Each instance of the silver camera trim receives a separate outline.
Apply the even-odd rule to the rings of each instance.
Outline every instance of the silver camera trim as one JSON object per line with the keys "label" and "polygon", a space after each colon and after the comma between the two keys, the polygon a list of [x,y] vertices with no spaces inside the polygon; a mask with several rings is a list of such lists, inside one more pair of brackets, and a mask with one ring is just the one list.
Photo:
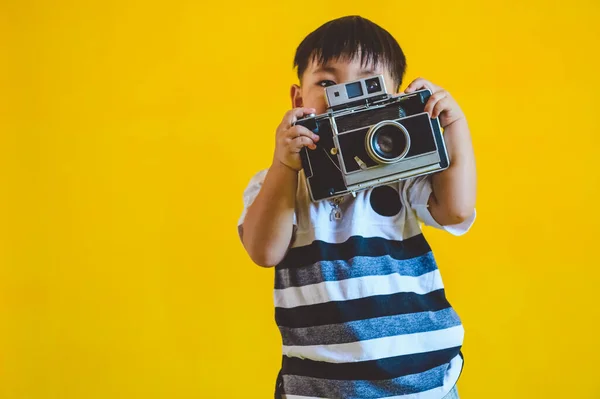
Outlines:
{"label": "silver camera trim", "polygon": [[[439,163],[437,164],[431,164],[423,167],[400,173],[393,174],[392,176],[388,176],[366,181],[362,183],[357,184],[347,187],[349,192],[354,193],[365,189],[383,184],[389,183],[398,182],[402,181],[414,176],[422,176],[427,174],[431,174],[440,171]],[[334,198],[344,194],[339,194],[329,198]]]}
{"label": "silver camera trim", "polygon": [[[417,167],[426,161],[429,165],[433,164],[438,165],[436,170],[440,170],[439,163],[440,163],[439,148],[437,141],[433,141],[436,149],[433,151],[402,159],[391,164],[374,166],[349,172],[346,167],[343,157],[343,152],[339,140],[340,136],[352,133],[365,128],[364,126],[359,128],[346,131],[342,133],[338,133],[337,126],[332,124],[334,146],[339,150],[337,152],[338,162],[341,168],[342,177],[349,192],[355,191],[360,188],[369,187],[368,183],[372,181],[377,182],[391,181],[398,180],[397,178],[387,178],[388,175],[400,176],[400,179],[417,174],[411,172],[414,170],[421,170]],[[402,169],[410,169],[410,171],[400,172],[386,172],[382,173],[382,166],[386,166],[386,170],[393,164],[406,166]],[[425,115],[429,115],[425,112],[391,120],[386,120],[381,122],[392,121],[400,123],[400,121]],[[374,109],[372,108],[364,108],[357,112],[362,112]],[[431,130],[433,131],[432,120],[428,117]],[[331,120],[340,115],[330,115]],[[435,118],[435,122],[439,125],[439,121]],[[415,164],[414,169],[410,164]],[[428,171],[428,166],[423,168]],[[409,146],[406,153],[410,150]]]}
{"label": "silver camera trim", "polygon": [[[341,115],[337,115],[330,115],[329,118],[332,123],[333,141],[335,146],[338,150],[337,155],[343,176],[346,176],[358,173],[364,173],[366,170],[360,169],[353,171],[349,171],[346,169],[341,146],[339,141],[339,137],[348,134],[365,129],[366,125],[355,129],[345,131],[341,133],[338,132],[337,126],[333,120]],[[411,115],[406,117],[383,121],[381,122],[390,121],[394,121],[396,122],[417,117],[427,113],[423,111],[422,113]],[[375,109],[377,107],[372,107],[354,111],[355,113],[367,111]],[[377,169],[381,166],[372,166],[367,169]],[[440,149],[435,141],[436,150],[431,152],[436,152]],[[431,126],[431,120],[429,120],[431,129],[433,130],[433,126]],[[406,152],[410,151],[410,146]],[[413,159],[413,157],[407,159]],[[401,162],[397,161],[396,163]]]}
{"label": "silver camera trim", "polygon": [[[398,166],[402,165],[404,170],[403,172],[397,172],[382,173],[381,168],[372,167],[366,170],[360,170],[361,174],[353,173],[344,177],[347,188],[351,191],[371,181],[384,180],[389,176],[394,176],[391,180],[397,180],[396,176],[401,176],[405,174],[409,176],[413,174],[411,172],[419,168],[419,165],[425,163],[429,166],[439,164],[440,159],[437,151],[428,153],[402,160],[398,162]],[[360,175],[359,179],[355,178]]]}
{"label": "silver camera trim", "polygon": [[[349,82],[343,83],[326,87],[325,90],[328,107],[334,107],[345,104],[363,100],[374,97],[380,96],[383,94],[388,94],[383,75],[376,75]],[[359,83],[363,94],[349,99],[346,87],[351,84],[356,84]],[[377,78],[381,88],[382,89],[374,93],[368,93],[366,83],[367,80],[372,80]]]}
{"label": "silver camera trim", "polygon": [[[426,161],[428,164],[420,167],[390,174],[386,176],[377,175],[369,178],[373,173],[367,172],[380,170],[380,167],[371,167],[366,170],[361,169],[348,173],[343,162],[338,136],[364,128],[365,126],[338,134],[336,119],[344,115],[388,107],[390,99],[399,100],[417,95],[421,92],[427,91],[431,93],[427,88],[411,93],[400,93],[396,95],[391,95],[382,103],[377,102],[354,106],[344,109],[335,110],[330,109],[325,113],[311,117],[316,120],[323,119],[328,119],[331,127],[333,144],[337,152],[338,163],[337,168],[340,172],[347,189],[339,191],[332,195],[320,198],[317,201],[328,200],[351,194],[355,196],[357,192],[380,185],[403,181],[412,177],[428,175],[445,170],[441,165],[440,150],[437,140],[435,140],[436,150],[401,160],[394,163],[421,164]],[[306,176],[304,169],[300,171],[306,181],[311,201],[316,201],[312,191],[312,187],[309,181],[314,174],[313,166],[310,157],[307,157],[310,176]],[[434,123],[440,132],[442,131],[438,118],[433,120],[428,118],[432,132]],[[421,115],[426,112],[399,118],[391,121],[399,121]],[[352,101],[383,94],[382,91],[372,95],[349,99]],[[326,93],[332,88],[342,86],[352,82],[346,83],[325,88]],[[449,160],[446,146],[442,145],[443,154]],[[382,75],[378,75],[380,83],[385,86]],[[357,173],[361,173],[362,179],[353,179]],[[330,159],[334,163],[326,149],[321,147]],[[360,79],[364,81],[374,77]],[[308,151],[307,147],[302,150]]]}
{"label": "silver camera trim", "polygon": [[[397,163],[399,161],[408,153],[411,143],[410,135],[404,126],[395,120],[384,120],[370,127],[365,137],[365,145],[368,155],[376,162],[386,165]],[[376,132],[383,126],[395,126],[402,132],[405,138],[406,142],[405,148],[399,156],[387,159],[377,154],[373,147],[373,138]]]}

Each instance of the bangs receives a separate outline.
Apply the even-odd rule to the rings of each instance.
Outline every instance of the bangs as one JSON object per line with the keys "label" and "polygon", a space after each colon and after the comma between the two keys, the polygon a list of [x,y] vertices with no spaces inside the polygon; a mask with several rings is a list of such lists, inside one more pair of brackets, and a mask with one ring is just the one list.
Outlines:
{"label": "bangs", "polygon": [[398,43],[387,31],[370,21],[358,16],[348,16],[331,21],[323,25],[306,37],[298,47],[295,55],[294,66],[298,68],[298,78],[301,79],[309,64],[315,62],[320,65],[324,65],[331,61],[342,60],[350,61],[359,59],[362,66],[381,66],[388,69],[397,86],[401,85],[406,67],[406,59]]}

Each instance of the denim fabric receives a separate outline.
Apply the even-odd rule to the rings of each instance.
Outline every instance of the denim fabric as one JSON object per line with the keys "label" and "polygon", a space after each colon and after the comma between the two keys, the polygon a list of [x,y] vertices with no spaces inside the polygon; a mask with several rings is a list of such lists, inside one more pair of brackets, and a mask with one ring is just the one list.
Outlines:
{"label": "denim fabric", "polygon": [[453,388],[443,399],[459,399],[458,392],[456,384]]}
{"label": "denim fabric", "polygon": [[[456,384],[452,389],[443,399],[460,399],[458,395],[458,392]],[[276,385],[275,399],[280,399],[281,397],[279,379],[278,377],[278,382]]]}

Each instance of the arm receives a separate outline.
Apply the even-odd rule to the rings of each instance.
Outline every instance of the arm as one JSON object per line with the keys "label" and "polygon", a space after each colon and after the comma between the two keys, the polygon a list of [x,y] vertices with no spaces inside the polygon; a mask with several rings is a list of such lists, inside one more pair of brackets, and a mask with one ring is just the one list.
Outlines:
{"label": "arm", "polygon": [[281,261],[285,254],[291,241],[293,229],[293,218],[298,177],[298,173],[279,162],[274,162],[268,171],[259,193],[247,212],[242,229],[242,242],[251,259],[260,266],[267,267],[275,265]]}
{"label": "arm", "polygon": [[454,122],[444,130],[444,138],[451,162],[449,168],[432,176],[432,194],[429,200],[429,209],[434,219],[441,225],[453,225],[461,223],[470,217],[474,211],[476,195],[476,172],[474,155],[468,126],[465,118]]}
{"label": "arm", "polygon": [[264,267],[270,267],[279,263],[284,257],[291,242],[293,231],[293,219],[298,181],[298,171],[302,169],[301,159],[299,154],[303,147],[316,148],[315,142],[319,137],[301,125],[291,126],[302,115],[316,112],[311,108],[298,108],[287,112],[277,130],[275,152],[272,164],[267,173],[262,186],[253,203],[249,207],[242,225],[242,242],[251,259],[257,264]]}
{"label": "arm", "polygon": [[419,77],[409,85],[405,91],[407,93],[426,88],[430,90],[432,94],[425,107],[425,111],[435,118],[439,117],[440,123],[444,131],[444,139],[450,160],[450,165],[448,169],[432,175],[432,191],[428,203],[430,213],[437,223],[444,226],[455,225],[461,223],[471,217],[474,211],[476,194],[476,171],[474,155],[469,128],[465,116],[456,102],[448,92]]}

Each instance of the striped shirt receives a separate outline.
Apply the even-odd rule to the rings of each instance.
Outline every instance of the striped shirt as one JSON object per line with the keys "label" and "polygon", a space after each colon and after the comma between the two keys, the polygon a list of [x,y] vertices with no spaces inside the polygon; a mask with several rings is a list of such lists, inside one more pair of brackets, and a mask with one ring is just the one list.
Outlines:
{"label": "striped shirt", "polygon": [[[440,226],[429,213],[427,203],[432,190],[429,177],[419,177],[346,196],[339,206],[342,213],[340,221],[331,218],[332,205],[327,201],[312,203],[302,171],[299,178],[294,217],[294,235],[291,246],[283,261],[275,267],[274,297],[275,319],[282,338],[282,367],[277,380],[276,397],[291,399],[330,398],[366,398],[442,399],[456,384],[463,367],[462,347],[464,331],[460,318],[447,300],[439,270],[431,250],[421,231],[420,222],[459,235],[466,233],[474,222],[475,214],[468,220],[456,226]],[[263,170],[253,177],[244,193],[244,207],[238,226],[242,224],[246,213],[259,191],[267,171]]]}

